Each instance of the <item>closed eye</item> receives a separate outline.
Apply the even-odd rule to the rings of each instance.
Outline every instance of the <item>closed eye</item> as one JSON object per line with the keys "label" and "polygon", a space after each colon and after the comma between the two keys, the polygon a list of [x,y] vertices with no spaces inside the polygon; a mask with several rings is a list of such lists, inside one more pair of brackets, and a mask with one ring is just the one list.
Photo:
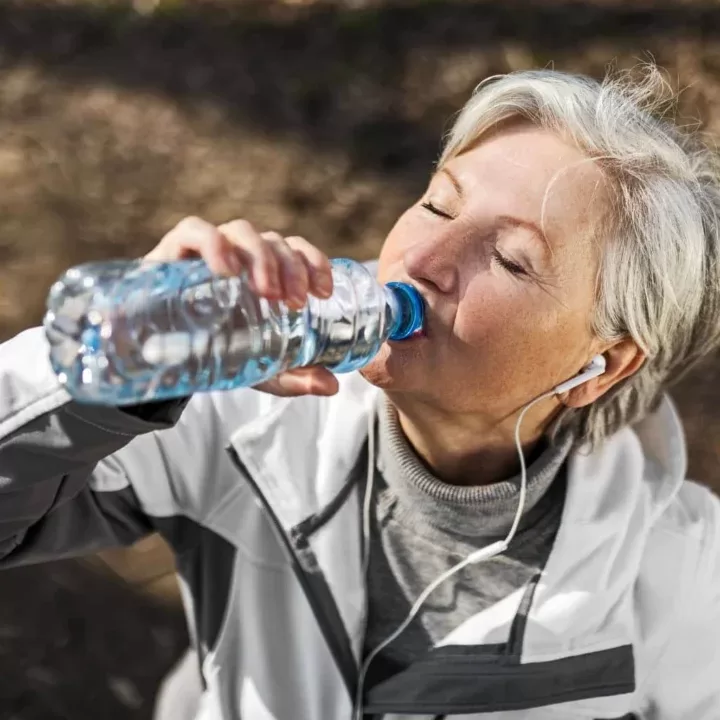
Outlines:
{"label": "closed eye", "polygon": [[446,219],[453,219],[453,216],[434,205],[431,202],[427,201],[422,203],[421,202],[421,207],[433,214],[437,216],[442,217]]}
{"label": "closed eye", "polygon": [[496,263],[509,272],[518,276],[529,276],[528,272],[524,267],[501,254],[497,249],[492,252],[492,258]]}

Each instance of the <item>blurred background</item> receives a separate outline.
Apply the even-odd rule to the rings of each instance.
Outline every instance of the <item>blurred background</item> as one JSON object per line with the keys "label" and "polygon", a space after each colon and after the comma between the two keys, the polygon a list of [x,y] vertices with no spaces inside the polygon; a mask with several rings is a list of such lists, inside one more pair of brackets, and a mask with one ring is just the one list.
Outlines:
{"label": "blurred background", "polygon": [[[68,266],[87,260],[143,254],[180,218],[193,213],[217,222],[244,216],[261,228],[304,235],[332,255],[372,258],[396,217],[421,192],[449,122],[479,81],[497,72],[551,66],[601,77],[609,63],[622,69],[653,57],[682,91],[679,120],[720,138],[720,3],[716,0],[299,0],[137,0],[133,2],[1,0],[0,17],[0,340],[40,321],[49,284]],[[168,553],[152,538],[133,550],[0,573],[0,720],[150,720],[156,684],[188,643]],[[692,476],[720,489],[720,369],[710,362],[674,390],[689,436]]]}

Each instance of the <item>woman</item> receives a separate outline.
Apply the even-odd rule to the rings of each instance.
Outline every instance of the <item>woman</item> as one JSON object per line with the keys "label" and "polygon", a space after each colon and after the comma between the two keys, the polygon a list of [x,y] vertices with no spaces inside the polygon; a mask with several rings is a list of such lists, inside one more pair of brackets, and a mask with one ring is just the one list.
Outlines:
{"label": "woman", "polygon": [[[175,550],[204,687],[196,717],[335,720],[365,715],[401,717],[708,719],[720,713],[720,505],[710,492],[684,479],[686,461],[682,431],[664,389],[720,343],[720,174],[714,158],[699,142],[652,115],[648,98],[661,82],[655,70],[638,86],[544,71],[515,74],[485,82],[459,115],[425,195],[398,220],[379,254],[378,278],[414,283],[427,301],[426,336],[387,345],[362,373],[338,378],[319,368],[289,373],[258,389],[195,396],[187,401],[118,410],[70,403],[49,370],[42,333],[33,329],[2,345],[0,545],[5,566],[92,551],[158,530]],[[258,232],[243,220],[218,227],[189,218],[163,239],[149,257],[162,261],[198,254],[218,273],[232,274],[247,266],[258,292],[301,306],[309,293],[325,298],[332,291],[328,261],[303,239]]]}

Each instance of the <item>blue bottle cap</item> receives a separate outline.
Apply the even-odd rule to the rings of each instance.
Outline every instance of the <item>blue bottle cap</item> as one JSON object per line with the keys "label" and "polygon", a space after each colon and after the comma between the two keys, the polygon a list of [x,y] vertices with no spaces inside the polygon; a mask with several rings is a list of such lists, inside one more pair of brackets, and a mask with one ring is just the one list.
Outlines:
{"label": "blue bottle cap", "polygon": [[425,316],[425,308],[423,298],[414,286],[400,282],[390,282],[386,286],[392,290],[400,306],[401,314],[400,320],[389,336],[390,341],[404,340],[423,328]]}

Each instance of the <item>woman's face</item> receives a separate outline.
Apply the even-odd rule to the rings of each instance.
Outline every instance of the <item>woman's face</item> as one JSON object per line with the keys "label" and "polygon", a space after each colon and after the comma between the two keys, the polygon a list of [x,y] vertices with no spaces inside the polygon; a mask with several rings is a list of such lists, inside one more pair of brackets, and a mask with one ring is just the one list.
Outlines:
{"label": "woman's face", "polygon": [[597,231],[608,203],[601,171],[581,153],[548,131],[522,124],[495,133],[473,149],[452,160],[433,177],[424,196],[401,216],[383,244],[377,276],[381,282],[406,281],[417,287],[427,302],[426,336],[387,344],[362,373],[373,383],[391,392],[408,392],[449,412],[480,413],[501,419],[508,416],[535,397],[577,373],[599,349],[591,328],[598,260]]}

